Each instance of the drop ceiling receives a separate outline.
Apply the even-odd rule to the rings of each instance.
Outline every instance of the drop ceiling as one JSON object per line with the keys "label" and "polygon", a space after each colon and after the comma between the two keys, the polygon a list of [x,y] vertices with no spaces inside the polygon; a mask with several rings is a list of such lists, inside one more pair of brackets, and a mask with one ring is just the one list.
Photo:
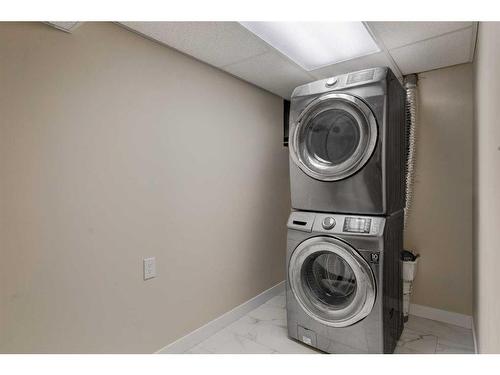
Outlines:
{"label": "drop ceiling", "polygon": [[289,98],[294,88],[305,83],[352,71],[379,66],[389,66],[398,77],[408,74],[421,72],[473,61],[477,27],[477,22],[364,22],[381,51],[369,55],[330,65],[311,71],[306,71],[287,57],[255,35],[237,22],[124,22],[119,24],[132,31],[198,59],[284,98]]}
{"label": "drop ceiling", "polygon": [[63,31],[70,33],[72,32],[82,24],[82,22],[72,21],[48,21],[47,24],[60,30]]}

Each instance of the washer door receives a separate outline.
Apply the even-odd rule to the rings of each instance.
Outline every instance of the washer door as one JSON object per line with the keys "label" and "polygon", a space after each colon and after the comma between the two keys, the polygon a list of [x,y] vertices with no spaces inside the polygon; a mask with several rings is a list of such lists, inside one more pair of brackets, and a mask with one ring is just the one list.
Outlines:
{"label": "washer door", "polygon": [[326,181],[333,181],[343,179],[354,174],[366,164],[375,149],[378,131],[375,118],[369,107],[361,100],[351,95],[336,93],[321,96],[308,105],[291,128],[290,143],[290,151],[292,159],[306,174],[315,179]]}
{"label": "washer door", "polygon": [[375,300],[376,292],[375,279],[369,265],[356,250],[346,243],[335,238],[322,236],[308,239],[301,243],[292,254],[289,264],[289,282],[293,292],[304,311],[312,318],[326,325],[336,327],[343,327],[351,325],[366,317],[372,310]]}

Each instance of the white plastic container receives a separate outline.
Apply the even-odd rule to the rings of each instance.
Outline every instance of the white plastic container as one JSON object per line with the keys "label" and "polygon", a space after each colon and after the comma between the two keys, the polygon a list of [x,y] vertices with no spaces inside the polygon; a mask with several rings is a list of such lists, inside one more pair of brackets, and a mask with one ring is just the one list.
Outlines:
{"label": "white plastic container", "polygon": [[403,313],[405,322],[407,321],[409,316],[409,312],[410,298],[412,290],[412,283],[414,279],[416,274],[419,257],[418,257],[413,261],[402,261],[403,265]]}
{"label": "white plastic container", "polygon": [[406,281],[412,282],[414,280],[416,273],[417,265],[420,258],[421,257],[417,257],[415,261],[402,261],[403,265],[403,280]]}
{"label": "white plastic container", "polygon": [[411,294],[412,288],[412,282],[407,281],[403,281],[403,293],[404,295],[409,294]]}
{"label": "white plastic container", "polygon": [[408,319],[409,315],[410,295],[410,294],[403,294],[403,315],[405,323]]}

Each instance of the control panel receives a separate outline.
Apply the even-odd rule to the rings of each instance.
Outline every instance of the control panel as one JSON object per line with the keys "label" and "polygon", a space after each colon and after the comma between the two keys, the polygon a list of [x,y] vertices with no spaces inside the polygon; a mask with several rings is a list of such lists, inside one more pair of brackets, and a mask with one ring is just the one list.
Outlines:
{"label": "control panel", "polygon": [[383,67],[373,68],[347,74],[340,75],[317,81],[297,87],[293,93],[293,97],[305,96],[324,93],[329,91],[338,90],[364,85],[370,84],[384,80],[387,75],[387,68]]}
{"label": "control panel", "polygon": [[345,215],[333,214],[323,214],[307,212],[292,212],[288,222],[288,228],[308,232],[313,232],[337,234],[357,235],[366,236],[377,236],[382,235],[385,223],[385,218],[372,216]]}

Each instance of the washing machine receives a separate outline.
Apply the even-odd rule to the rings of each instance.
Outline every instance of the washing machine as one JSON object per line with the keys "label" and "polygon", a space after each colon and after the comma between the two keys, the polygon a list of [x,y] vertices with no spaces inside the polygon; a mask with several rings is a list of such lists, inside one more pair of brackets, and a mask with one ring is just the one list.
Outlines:
{"label": "washing machine", "polygon": [[287,321],[289,337],[328,353],[392,353],[403,329],[401,268],[399,255],[403,245],[403,215],[401,211],[385,217],[318,213],[308,212],[291,212],[288,223],[288,232],[286,302]]}
{"label": "washing machine", "polygon": [[291,199],[292,209],[321,212],[354,213],[372,215],[383,215],[398,211],[404,207],[405,197],[404,185],[406,156],[405,91],[396,77],[389,68],[373,68],[314,82],[296,88],[291,96],[289,138]]}

